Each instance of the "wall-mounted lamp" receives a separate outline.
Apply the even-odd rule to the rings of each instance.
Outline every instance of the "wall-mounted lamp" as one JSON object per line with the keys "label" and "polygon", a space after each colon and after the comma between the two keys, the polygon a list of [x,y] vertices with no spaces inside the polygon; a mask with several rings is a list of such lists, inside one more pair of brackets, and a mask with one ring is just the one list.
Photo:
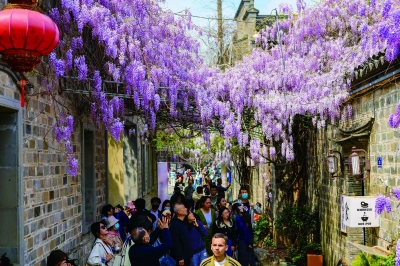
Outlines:
{"label": "wall-mounted lamp", "polygon": [[[356,149],[356,147],[352,147],[352,153],[349,157],[348,161],[349,165],[349,174],[354,177],[356,181],[365,180],[369,177],[370,165],[370,161],[365,150],[361,149]],[[363,152],[364,154],[365,159],[363,162],[362,157],[356,152]],[[367,172],[364,178],[358,178],[365,173],[364,172],[364,171],[368,171]]]}
{"label": "wall-mounted lamp", "polygon": [[[331,179],[334,180],[336,176],[337,177],[342,177],[343,175],[343,161],[341,153],[338,151],[332,151],[332,149],[330,149],[328,154],[326,158],[326,171],[331,175]],[[339,154],[339,160],[338,158],[335,154],[335,153]],[[340,170],[339,167],[339,162],[340,164]],[[341,174],[336,174],[339,173]]]}
{"label": "wall-mounted lamp", "polygon": [[255,167],[255,161],[249,157],[246,158],[246,163],[247,167]]}

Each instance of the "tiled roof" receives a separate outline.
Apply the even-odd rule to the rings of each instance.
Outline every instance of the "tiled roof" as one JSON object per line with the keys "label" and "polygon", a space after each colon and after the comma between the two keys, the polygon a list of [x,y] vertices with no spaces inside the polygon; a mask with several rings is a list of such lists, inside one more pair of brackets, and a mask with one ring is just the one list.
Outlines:
{"label": "tiled roof", "polygon": [[377,69],[387,63],[385,59],[385,53],[383,52],[379,52],[378,54],[374,55],[371,57],[365,62],[354,68],[354,75],[353,80],[361,79],[364,76],[370,72],[376,69]]}

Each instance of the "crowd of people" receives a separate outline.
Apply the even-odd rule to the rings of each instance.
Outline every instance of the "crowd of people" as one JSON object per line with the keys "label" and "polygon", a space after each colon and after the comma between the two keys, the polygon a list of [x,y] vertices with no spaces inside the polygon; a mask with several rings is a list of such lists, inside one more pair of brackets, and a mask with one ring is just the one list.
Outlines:
{"label": "crowd of people", "polygon": [[[128,202],[123,206],[104,205],[101,212],[102,220],[91,225],[91,232],[95,239],[89,256],[86,265],[93,265],[124,266],[128,265],[143,266],[175,265],[183,266],[230,265],[255,266],[255,261],[253,242],[253,221],[254,213],[261,213],[260,206],[249,201],[248,191],[245,187],[240,188],[238,199],[228,203],[225,197],[225,192],[230,186],[223,187],[221,178],[217,180],[216,184],[208,177],[204,186],[200,185],[194,188],[194,180],[190,178],[184,180],[188,183],[185,187],[181,176],[178,176],[175,185],[174,192],[170,199],[162,202],[158,197],[151,198],[151,208],[146,209],[146,201],[141,198]],[[67,266],[74,265],[62,251],[56,251],[62,253],[50,254],[47,265]],[[55,263],[54,257],[58,258],[59,262]]]}

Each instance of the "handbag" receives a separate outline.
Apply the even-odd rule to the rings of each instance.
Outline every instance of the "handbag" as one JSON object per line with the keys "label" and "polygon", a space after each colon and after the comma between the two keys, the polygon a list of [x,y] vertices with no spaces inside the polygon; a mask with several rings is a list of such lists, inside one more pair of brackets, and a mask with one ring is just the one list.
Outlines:
{"label": "handbag", "polygon": [[167,255],[163,257],[160,262],[160,266],[176,266],[176,262],[174,258],[173,258],[169,255]]}

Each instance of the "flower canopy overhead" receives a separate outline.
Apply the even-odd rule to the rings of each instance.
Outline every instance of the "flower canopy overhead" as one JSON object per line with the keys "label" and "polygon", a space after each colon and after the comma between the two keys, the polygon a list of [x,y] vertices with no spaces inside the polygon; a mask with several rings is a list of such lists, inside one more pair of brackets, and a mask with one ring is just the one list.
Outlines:
{"label": "flower canopy overhead", "polygon": [[[232,138],[236,138],[240,146],[249,146],[252,158],[256,161],[266,154],[265,143],[283,142],[279,151],[272,147],[268,149],[270,155],[280,154],[292,161],[294,157],[292,127],[294,117],[299,114],[311,116],[314,124],[319,128],[351,114],[351,108],[341,108],[343,102],[348,97],[353,76],[353,68],[379,52],[386,50],[387,60],[394,60],[399,52],[399,42],[397,26],[400,19],[400,10],[393,8],[392,0],[356,0],[352,1],[338,0],[323,1],[312,8],[306,8],[305,2],[298,0],[296,12],[288,6],[283,5],[280,11],[287,14],[287,19],[278,22],[282,39],[282,54],[279,43],[265,50],[258,48],[250,55],[224,71],[203,65],[198,54],[199,42],[190,35],[190,31],[197,28],[190,22],[190,13],[178,18],[171,12],[163,10],[159,4],[164,1],[140,0],[136,1],[120,0],[62,0],[57,8],[49,12],[61,30],[61,44],[58,50],[49,57],[54,77],[73,76],[83,82],[89,80],[92,88],[91,111],[93,118],[99,123],[103,123],[115,139],[119,139],[124,126],[123,117],[127,108],[138,109],[148,125],[145,130],[156,128],[157,117],[167,111],[172,121],[179,120],[182,113],[195,109],[197,114],[195,122],[197,130],[202,130],[206,139],[210,136],[207,128],[217,128],[223,133],[228,149]],[[109,97],[104,91],[104,81],[111,81],[123,84],[123,91],[128,98]],[[278,26],[266,27],[261,33],[259,41],[269,43],[276,39]],[[260,136],[254,137],[244,123],[249,117]],[[48,89],[52,89],[50,77],[46,82]],[[282,56],[285,64],[284,73],[281,66]]]}

